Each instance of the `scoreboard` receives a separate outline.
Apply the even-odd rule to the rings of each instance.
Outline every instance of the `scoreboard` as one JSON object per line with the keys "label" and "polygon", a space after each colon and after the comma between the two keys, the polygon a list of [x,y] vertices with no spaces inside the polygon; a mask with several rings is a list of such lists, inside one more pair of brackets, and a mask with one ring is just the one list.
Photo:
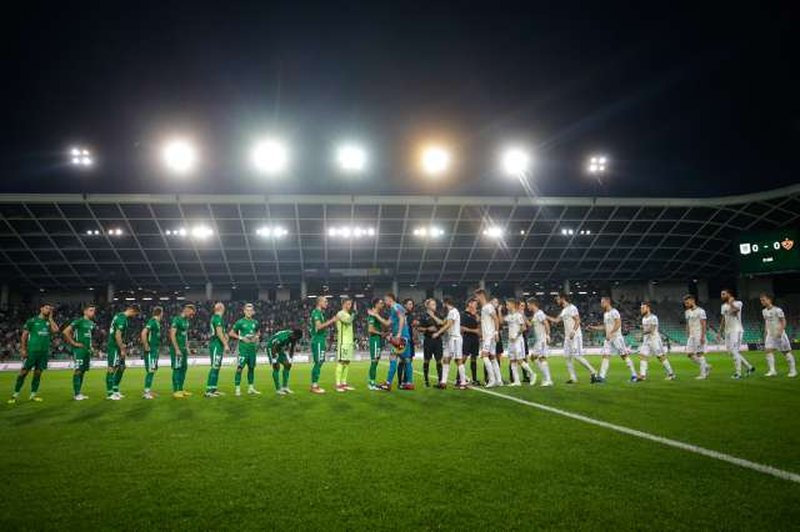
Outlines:
{"label": "scoreboard", "polygon": [[797,228],[786,228],[782,229],[762,232],[743,233],[737,241],[735,252],[739,260],[740,272],[748,274],[800,271],[800,243],[798,239],[800,232]]}

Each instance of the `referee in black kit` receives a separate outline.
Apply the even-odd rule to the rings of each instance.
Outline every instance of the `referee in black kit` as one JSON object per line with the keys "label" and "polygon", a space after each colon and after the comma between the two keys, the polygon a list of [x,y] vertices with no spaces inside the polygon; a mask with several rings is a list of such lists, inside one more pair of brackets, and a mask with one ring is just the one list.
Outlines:
{"label": "referee in black kit", "polygon": [[423,367],[425,386],[430,387],[429,376],[430,362],[432,358],[435,359],[437,374],[437,383],[442,381],[442,371],[443,343],[442,336],[433,336],[445,322],[437,313],[437,301],[432,298],[427,298],[424,304],[425,312],[420,315],[418,322],[418,329],[423,332],[424,336],[423,346],[424,354]]}

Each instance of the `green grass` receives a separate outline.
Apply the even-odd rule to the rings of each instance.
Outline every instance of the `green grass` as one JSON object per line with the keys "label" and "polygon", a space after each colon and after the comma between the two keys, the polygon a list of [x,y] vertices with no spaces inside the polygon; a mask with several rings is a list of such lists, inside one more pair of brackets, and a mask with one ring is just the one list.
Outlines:
{"label": "green grass", "polygon": [[[151,403],[138,398],[144,373],[129,370],[122,385],[128,397],[120,402],[103,401],[103,371],[93,370],[87,377],[88,402],[72,402],[70,372],[46,372],[40,391],[46,402],[0,405],[0,457],[5,486],[0,503],[0,529],[306,529],[610,529],[792,529],[798,525],[800,485],[750,470],[589,425],[474,391],[422,389],[388,394],[365,391],[366,364],[354,364],[350,380],[360,388],[355,393],[314,396],[306,392],[310,367],[300,364],[293,372],[294,397],[274,397],[267,367],[258,368],[257,384],[265,394],[260,397],[174,400],[169,397],[169,370],[161,370],[155,381],[161,397]],[[672,357],[680,380],[664,382],[659,363],[651,363],[651,381],[634,385],[626,382],[624,365],[614,359],[608,384],[565,386],[562,360],[553,359],[556,388],[502,388],[501,392],[800,473],[800,379],[754,377],[740,382],[729,380],[731,364],[727,357],[714,355],[712,380],[695,382],[696,369],[681,356]],[[192,367],[187,381],[191,390],[200,393],[207,368]],[[224,391],[232,392],[232,369],[221,375]],[[2,373],[0,388],[11,390],[14,374]],[[333,364],[323,369],[323,385],[331,387]],[[762,374],[763,355],[750,354]]]}

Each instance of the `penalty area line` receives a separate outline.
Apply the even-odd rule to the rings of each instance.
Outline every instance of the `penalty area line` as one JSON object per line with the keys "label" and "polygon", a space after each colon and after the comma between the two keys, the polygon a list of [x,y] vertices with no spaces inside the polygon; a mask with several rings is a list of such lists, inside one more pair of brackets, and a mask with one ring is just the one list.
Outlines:
{"label": "penalty area line", "polygon": [[784,480],[800,483],[800,474],[780,469],[769,465],[761,464],[706,448],[614,424],[557,408],[492,391],[472,386],[470,389],[482,393],[511,401],[547,412],[621,433],[707,457],[748,469]]}

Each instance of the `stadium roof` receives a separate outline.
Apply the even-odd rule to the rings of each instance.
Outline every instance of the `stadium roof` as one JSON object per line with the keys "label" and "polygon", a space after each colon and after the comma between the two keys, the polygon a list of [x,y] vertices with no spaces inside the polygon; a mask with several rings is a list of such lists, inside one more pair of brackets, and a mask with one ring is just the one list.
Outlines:
{"label": "stadium roof", "polygon": [[[709,198],[506,197],[302,195],[0,195],[0,274],[3,279],[29,288],[74,289],[114,283],[119,287],[182,288],[211,282],[223,286],[256,286],[263,288],[311,282],[389,281],[430,286],[487,281],[519,284],[566,279],[594,281],[663,280],[727,276],[735,274],[732,240],[742,231],[780,227],[796,223],[800,215],[800,184],[786,188],[750,195]],[[374,228],[375,236],[356,239],[332,238],[328,232],[331,226]],[[169,236],[165,232],[203,224],[214,232],[207,239]],[[255,234],[263,225],[284,227],[289,234],[275,240]],[[439,239],[424,239],[414,235],[414,229],[433,225],[445,231]],[[489,226],[503,227],[503,237],[494,239],[482,233]],[[109,229],[122,229],[122,235],[108,235]]]}

